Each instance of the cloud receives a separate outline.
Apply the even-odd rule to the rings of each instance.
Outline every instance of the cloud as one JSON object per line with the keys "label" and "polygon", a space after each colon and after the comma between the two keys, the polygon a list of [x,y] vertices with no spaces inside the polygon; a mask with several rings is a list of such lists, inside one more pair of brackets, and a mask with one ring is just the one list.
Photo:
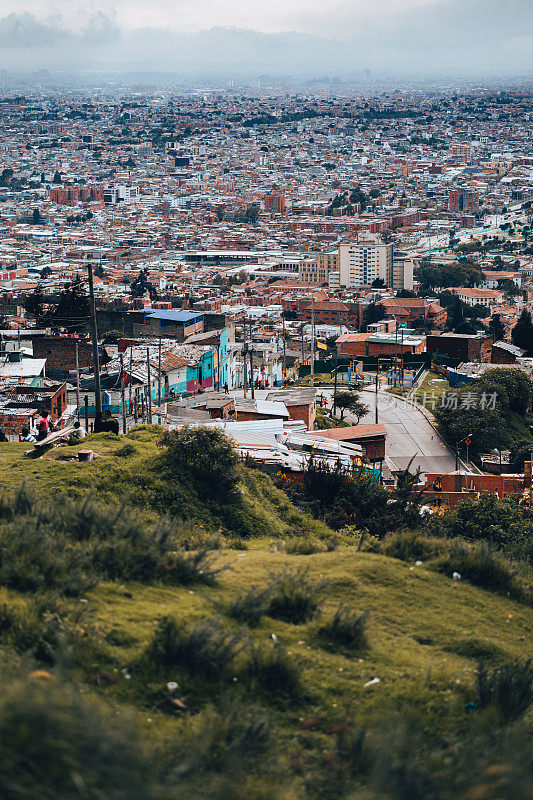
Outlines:
{"label": "cloud", "polygon": [[[330,74],[346,75],[363,68],[406,73],[461,73],[531,72],[530,46],[533,23],[533,4],[525,0],[436,0],[382,0],[382,16],[362,15],[360,2],[339,2],[329,16],[319,11],[320,5],[316,0],[297,0],[285,3],[286,15],[299,30],[268,32],[232,26],[209,26],[201,30],[176,30],[182,10],[190,5],[187,0],[165,4],[175,12],[168,15],[168,26],[128,27],[121,22],[130,2],[138,10],[140,0],[117,0],[115,12],[90,6],[82,19],[74,3],[68,21],[62,13],[49,14],[46,18],[29,12],[9,14],[0,19],[0,67],[7,69],[26,67],[34,68],[143,70],[232,73],[239,72],[251,76],[263,73],[303,75]],[[153,0],[159,13],[165,5],[164,0]],[[213,0],[201,0],[206,9]],[[301,17],[306,3],[310,13]],[[280,10],[279,0],[275,0],[273,8]]]}

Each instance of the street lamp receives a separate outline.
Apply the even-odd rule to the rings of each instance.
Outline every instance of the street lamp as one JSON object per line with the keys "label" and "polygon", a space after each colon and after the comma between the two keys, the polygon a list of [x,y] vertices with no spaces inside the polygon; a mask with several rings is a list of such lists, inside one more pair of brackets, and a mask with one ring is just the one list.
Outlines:
{"label": "street lamp", "polygon": [[467,447],[467,462],[468,460],[468,449],[471,443],[474,434],[469,434],[461,440],[456,442],[455,449],[455,471],[457,472],[459,468],[458,466],[459,458],[459,451],[458,449],[460,444],[465,443]]}

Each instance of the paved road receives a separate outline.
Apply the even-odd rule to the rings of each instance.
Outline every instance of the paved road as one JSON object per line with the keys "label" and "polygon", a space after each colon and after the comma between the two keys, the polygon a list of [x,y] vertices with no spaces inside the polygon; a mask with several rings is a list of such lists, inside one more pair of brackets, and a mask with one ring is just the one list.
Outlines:
{"label": "paved road", "polygon": [[[455,469],[455,456],[442,441],[422,412],[418,408],[399,399],[388,393],[382,391],[378,392],[378,419],[387,429],[386,453],[400,469],[405,469],[413,457],[411,471],[419,467],[423,471],[448,473]],[[365,390],[360,396],[371,408],[371,413],[361,420],[361,424],[370,424],[375,422],[375,397],[373,392]]]}
{"label": "paved road", "polygon": [[[405,469],[413,458],[411,468],[413,472],[418,466],[422,471],[448,473],[455,470],[455,456],[443,442],[420,410],[388,393],[380,390],[378,394],[378,420],[387,428],[386,454],[399,469]],[[361,419],[361,424],[371,424],[375,422],[375,398],[374,389],[364,389],[360,397],[371,409],[370,413]],[[333,391],[317,387],[317,395],[322,394],[328,398],[331,407]],[[264,390],[256,390],[255,397],[263,400],[268,392]],[[243,397],[242,389],[229,392],[236,397]],[[349,422],[353,420],[349,413],[345,413],[345,420]]]}

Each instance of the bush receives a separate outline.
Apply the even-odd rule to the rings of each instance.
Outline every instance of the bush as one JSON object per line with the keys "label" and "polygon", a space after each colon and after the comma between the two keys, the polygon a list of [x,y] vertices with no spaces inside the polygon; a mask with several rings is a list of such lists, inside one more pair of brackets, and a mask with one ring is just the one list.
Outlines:
{"label": "bush", "polygon": [[318,629],[318,635],[328,646],[333,647],[337,645],[349,649],[353,649],[361,647],[365,641],[365,632],[370,612],[368,611],[359,614],[346,606],[340,605],[331,620],[322,624]]}
{"label": "bush", "polygon": [[487,670],[483,662],[479,662],[476,679],[476,695],[477,705],[482,708],[489,706],[494,706],[502,720],[506,722],[514,721],[526,713],[533,700],[533,671],[531,659],[522,664],[516,662],[490,670]]}
{"label": "bush", "polygon": [[137,453],[137,449],[135,447],[131,442],[127,442],[115,451],[115,456],[122,457],[129,457],[134,455]]}
{"label": "bush", "polygon": [[150,750],[139,745],[132,718],[103,712],[99,706],[87,702],[72,688],[59,685],[56,680],[40,681],[30,680],[4,687],[0,701],[0,795],[3,800],[24,800],[37,797],[41,800],[78,800],[82,797],[86,800],[129,800],[141,797],[145,800],[154,800],[163,796],[155,774]]}
{"label": "bush", "polygon": [[248,641],[242,630],[229,629],[217,618],[202,620],[191,627],[170,617],[164,617],[159,623],[153,638],[145,653],[145,663],[166,668],[179,666],[193,676],[200,676],[212,680],[223,679],[234,665],[236,658],[247,647]]}
{"label": "bush", "polygon": [[323,545],[315,537],[309,536],[301,536],[286,540],[284,546],[286,554],[297,555],[309,555],[324,551]]}
{"label": "bush", "polygon": [[12,523],[5,525],[0,531],[0,584],[18,591],[34,593],[45,590],[54,590],[66,596],[79,596],[95,585],[96,581],[88,556],[64,536],[49,526],[41,525],[38,517],[21,516],[15,517]]}
{"label": "bush", "polygon": [[523,597],[523,592],[516,580],[515,573],[508,562],[494,555],[488,546],[483,543],[479,546],[471,545],[466,545],[459,541],[453,541],[448,546],[446,550],[430,564],[431,568],[451,576],[454,571],[459,573],[463,578],[480,587],[502,593],[507,593],[519,599]]}
{"label": "bush", "polygon": [[227,771],[240,770],[242,763],[260,757],[268,751],[272,743],[272,727],[270,719],[260,707],[247,704],[237,698],[223,698],[220,709],[216,711],[211,708],[197,720],[193,721],[184,747],[183,760],[180,770],[182,776],[187,777],[196,772],[205,779],[205,770]]}
{"label": "bush", "polygon": [[320,605],[324,584],[316,584],[308,578],[308,570],[292,570],[285,566],[281,573],[272,576],[268,589],[270,598],[267,613],[272,617],[294,624],[303,624],[313,617],[317,612]]}
{"label": "bush", "polygon": [[239,481],[238,458],[232,443],[224,433],[216,428],[185,426],[179,429],[166,432],[161,439],[161,444],[165,449],[164,459],[173,472],[188,482],[194,480],[194,485],[201,495],[214,500],[224,499],[226,503],[239,499],[238,485]]}
{"label": "bush", "polygon": [[264,589],[262,590],[253,585],[247,592],[239,594],[236,598],[228,603],[227,608],[227,612],[230,616],[239,621],[246,624],[250,627],[254,627],[259,624],[263,615],[267,612],[269,601],[268,591]]}
{"label": "bush", "polygon": [[252,647],[250,658],[246,672],[249,687],[252,691],[263,695],[294,699],[299,697],[302,690],[299,670],[282,645],[276,643],[272,646]]}
{"label": "bush", "polygon": [[533,522],[529,510],[513,499],[500,500],[493,494],[484,493],[476,500],[467,499],[459,503],[454,509],[450,509],[441,515],[432,515],[425,520],[425,528],[429,535],[446,538],[459,538],[474,542],[485,542],[506,556],[533,564]]}
{"label": "bush", "polygon": [[12,520],[0,529],[0,578],[6,585],[21,591],[40,591],[46,589],[54,589],[71,596],[83,593],[99,579],[110,580],[131,580],[149,583],[160,581],[176,584],[212,583],[222,568],[214,568],[209,542],[194,552],[188,552],[179,546],[180,533],[185,526],[163,519],[150,526],[135,512],[124,504],[119,507],[98,503],[90,495],[80,501],[64,501],[55,505],[35,504],[30,517],[23,506],[20,515],[21,502],[11,501]]}
{"label": "bush", "polygon": [[446,549],[444,544],[426,537],[416,532],[405,532],[386,536],[378,550],[387,556],[407,562],[421,560],[425,562],[435,557],[435,556]]}

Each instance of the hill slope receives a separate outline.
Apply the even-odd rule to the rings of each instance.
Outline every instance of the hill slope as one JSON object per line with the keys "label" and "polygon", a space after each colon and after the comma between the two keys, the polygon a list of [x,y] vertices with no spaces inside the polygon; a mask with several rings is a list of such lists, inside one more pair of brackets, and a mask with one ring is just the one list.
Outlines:
{"label": "hill slope", "polygon": [[[519,799],[527,796],[527,716],[502,713],[494,703],[484,710],[475,686],[479,658],[494,666],[522,660],[531,644],[533,622],[527,606],[415,565],[347,546],[303,556],[279,552],[287,537],[309,532],[327,542],[332,532],[294,507],[262,474],[245,470],[241,485],[245,512],[237,514],[239,540],[233,539],[228,511],[202,499],[191,484],[165,486],[165,471],[149,472],[158,459],[157,431],[142,429],[120,439],[106,434],[90,438],[90,446],[101,456],[92,465],[57,461],[72,448],[53,452],[36,461],[20,459],[23,447],[9,444],[0,456],[0,485],[4,487],[30,480],[40,498],[57,498],[49,506],[21,495],[15,505],[4,499],[0,512],[0,649],[5,694],[0,704],[0,794],[8,800],[34,797],[36,777],[50,762],[62,765],[51,778],[39,778],[41,797],[87,797],[190,798],[438,798]],[[203,529],[183,524],[162,562],[159,580],[127,579],[128,543],[141,542],[134,553],[135,569],[146,556],[142,536],[162,536],[160,514],[168,507],[224,533],[194,572],[175,574],[172,547],[186,560],[203,537]],[[332,623],[340,605],[369,618],[341,633]],[[126,776],[106,770],[106,747],[129,765]],[[33,777],[21,785],[19,752],[33,752]],[[67,497],[82,497],[90,488],[96,500],[115,504],[110,508],[72,503]],[[48,589],[29,590],[30,582],[45,562]],[[90,576],[84,585],[66,582],[61,559],[68,555],[68,574]],[[113,510],[126,493],[140,509],[140,519],[127,509]],[[35,745],[34,727],[47,731]],[[57,529],[51,553],[44,550]],[[97,741],[85,741],[93,727]],[[224,569],[210,579],[209,569]],[[118,579],[107,579],[113,568]]]}

